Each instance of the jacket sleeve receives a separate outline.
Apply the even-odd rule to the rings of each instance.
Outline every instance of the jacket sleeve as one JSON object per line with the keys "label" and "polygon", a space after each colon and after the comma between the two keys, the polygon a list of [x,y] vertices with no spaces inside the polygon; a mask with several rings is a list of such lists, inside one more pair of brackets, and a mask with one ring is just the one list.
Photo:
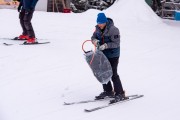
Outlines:
{"label": "jacket sleeve", "polygon": [[96,31],[96,29],[91,38],[92,43],[94,40],[97,40]]}
{"label": "jacket sleeve", "polygon": [[120,34],[119,29],[114,26],[115,27],[110,28],[109,33],[111,41],[112,42],[108,42],[107,45],[108,49],[111,48],[109,49],[114,48],[118,48],[120,45]]}

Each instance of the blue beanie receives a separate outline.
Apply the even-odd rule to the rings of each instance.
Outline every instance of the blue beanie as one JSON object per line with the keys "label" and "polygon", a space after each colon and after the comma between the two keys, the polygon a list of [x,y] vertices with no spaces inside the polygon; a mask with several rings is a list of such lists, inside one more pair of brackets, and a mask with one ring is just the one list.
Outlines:
{"label": "blue beanie", "polygon": [[107,19],[104,13],[100,13],[96,16],[98,16],[97,19],[97,24],[102,24],[107,22]]}

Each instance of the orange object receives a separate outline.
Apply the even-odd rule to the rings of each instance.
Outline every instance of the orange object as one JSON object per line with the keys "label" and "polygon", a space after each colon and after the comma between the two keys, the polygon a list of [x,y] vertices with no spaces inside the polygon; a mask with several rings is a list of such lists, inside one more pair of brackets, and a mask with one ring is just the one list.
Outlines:
{"label": "orange object", "polygon": [[[84,53],[86,53],[88,52],[84,50],[84,44],[87,42],[91,42],[91,40],[87,40],[85,41],[84,41],[82,45],[82,51],[83,49]],[[90,60],[90,65],[91,65],[94,58],[94,54],[93,55],[91,61]],[[96,46],[94,44],[94,52],[95,54],[96,48]]]}

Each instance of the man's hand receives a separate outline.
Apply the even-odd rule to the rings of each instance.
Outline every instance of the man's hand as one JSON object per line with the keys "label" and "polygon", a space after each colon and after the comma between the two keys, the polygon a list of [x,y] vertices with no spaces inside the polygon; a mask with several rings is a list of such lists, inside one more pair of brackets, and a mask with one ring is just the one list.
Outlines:
{"label": "man's hand", "polygon": [[97,47],[99,44],[99,40],[95,39],[91,41],[93,42],[92,43]]}
{"label": "man's hand", "polygon": [[104,50],[108,48],[107,44],[105,43],[99,47],[99,50],[103,51]]}

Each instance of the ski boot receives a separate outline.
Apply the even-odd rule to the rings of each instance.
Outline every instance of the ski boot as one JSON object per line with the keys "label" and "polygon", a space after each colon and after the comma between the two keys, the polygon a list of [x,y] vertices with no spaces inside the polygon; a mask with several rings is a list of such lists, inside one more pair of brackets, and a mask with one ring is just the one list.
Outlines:
{"label": "ski boot", "polygon": [[18,37],[16,37],[12,40],[28,40],[29,38],[29,36],[27,35],[21,35]]}
{"label": "ski boot", "polygon": [[110,100],[110,104],[114,103],[128,99],[130,99],[124,95],[126,94],[115,94],[115,96],[113,100]]}
{"label": "ski boot", "polygon": [[112,98],[114,97],[114,92],[107,92],[105,91],[101,93],[99,94],[101,95],[95,96],[95,100],[103,99],[107,97]]}
{"label": "ski boot", "polygon": [[22,44],[37,44],[38,43],[36,39],[37,38],[28,38],[30,39],[26,39],[28,40]]}

